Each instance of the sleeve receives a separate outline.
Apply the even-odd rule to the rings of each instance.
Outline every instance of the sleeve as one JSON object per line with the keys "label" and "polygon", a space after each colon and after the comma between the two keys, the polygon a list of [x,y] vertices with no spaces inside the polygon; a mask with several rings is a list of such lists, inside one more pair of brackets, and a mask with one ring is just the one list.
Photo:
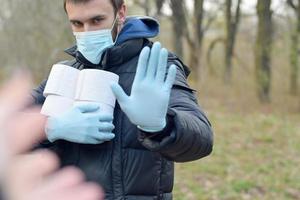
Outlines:
{"label": "sleeve", "polygon": [[42,105],[44,103],[45,99],[45,96],[44,98],[43,94],[47,81],[47,79],[46,79],[44,80],[43,80],[41,84],[36,88],[32,90],[31,95],[31,96],[33,100],[33,105]]}
{"label": "sleeve", "polygon": [[212,152],[213,144],[213,134],[210,122],[209,121],[199,106],[193,90],[188,86],[184,69],[179,65],[177,63],[177,71],[176,80],[171,92],[170,101],[167,116],[167,126],[161,132],[155,133],[149,133],[139,130],[138,131],[138,138],[142,145],[151,151],[159,152],[161,154],[167,159],[177,162],[186,162],[196,160],[207,156]]}

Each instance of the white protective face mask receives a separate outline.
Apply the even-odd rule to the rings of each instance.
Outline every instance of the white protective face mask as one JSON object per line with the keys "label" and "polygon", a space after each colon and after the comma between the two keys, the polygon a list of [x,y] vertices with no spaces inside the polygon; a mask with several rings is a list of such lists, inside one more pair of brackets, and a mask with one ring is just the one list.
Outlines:
{"label": "white protective face mask", "polygon": [[76,39],[77,45],[77,50],[89,61],[94,64],[99,64],[103,53],[106,49],[111,47],[114,46],[115,42],[113,41],[112,35],[112,31],[114,27],[117,20],[117,17],[116,17],[111,28],[112,29],[105,29],[96,31],[80,32],[75,32],[73,33]]}

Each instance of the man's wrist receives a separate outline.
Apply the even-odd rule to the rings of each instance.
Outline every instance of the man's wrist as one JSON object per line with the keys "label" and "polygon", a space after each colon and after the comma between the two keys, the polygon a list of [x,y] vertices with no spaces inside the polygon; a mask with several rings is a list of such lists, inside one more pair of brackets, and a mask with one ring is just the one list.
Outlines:
{"label": "man's wrist", "polygon": [[151,126],[153,127],[139,126],[140,125],[136,126],[139,127],[137,128],[145,132],[152,133],[156,133],[161,131],[164,130],[164,129],[167,125],[167,121],[168,120],[164,119],[160,126]]}
{"label": "man's wrist", "polygon": [[159,141],[163,140],[165,137],[169,137],[174,129],[174,119],[173,115],[171,115],[167,114],[166,121],[166,126],[162,129],[164,130],[159,131],[154,133],[155,132],[148,132],[141,130],[140,131],[140,139],[144,139],[147,138],[152,140]]}

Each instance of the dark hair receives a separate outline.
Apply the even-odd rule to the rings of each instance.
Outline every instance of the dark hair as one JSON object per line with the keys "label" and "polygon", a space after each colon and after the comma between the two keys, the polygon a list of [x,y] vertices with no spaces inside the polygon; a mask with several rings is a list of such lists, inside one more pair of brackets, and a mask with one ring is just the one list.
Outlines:
{"label": "dark hair", "polygon": [[[121,7],[124,3],[124,0],[110,0],[112,5],[113,5],[114,11],[116,14],[117,12]],[[78,3],[88,3],[89,1],[93,1],[91,0],[64,0],[64,8],[67,13],[66,8],[66,4],[67,2]]]}

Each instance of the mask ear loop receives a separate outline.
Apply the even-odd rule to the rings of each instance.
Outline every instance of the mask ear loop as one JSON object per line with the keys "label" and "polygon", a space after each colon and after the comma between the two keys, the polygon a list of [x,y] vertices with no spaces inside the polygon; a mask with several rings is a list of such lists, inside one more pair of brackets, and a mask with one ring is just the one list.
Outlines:
{"label": "mask ear loop", "polygon": [[[112,35],[112,30],[113,32],[115,26],[118,19],[118,14],[117,14],[114,21],[112,26],[111,29],[111,33]],[[118,29],[117,32],[116,37],[114,41],[114,46],[119,36]]]}

